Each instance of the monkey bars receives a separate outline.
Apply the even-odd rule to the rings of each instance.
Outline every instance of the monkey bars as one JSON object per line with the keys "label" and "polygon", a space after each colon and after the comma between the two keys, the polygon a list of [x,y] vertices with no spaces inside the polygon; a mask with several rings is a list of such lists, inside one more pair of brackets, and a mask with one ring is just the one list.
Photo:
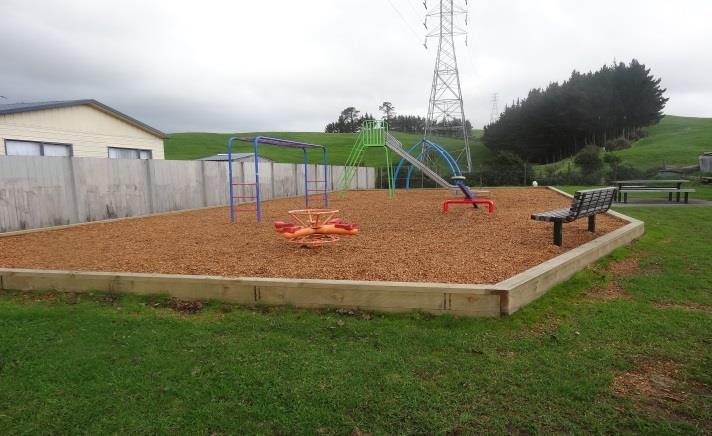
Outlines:
{"label": "monkey bars", "polygon": [[[306,143],[276,138],[261,136],[254,137],[230,137],[227,142],[228,166],[229,191],[230,201],[230,223],[234,223],[235,219],[235,200],[240,199],[255,199],[255,209],[247,209],[244,211],[250,211],[254,210],[256,213],[257,222],[261,223],[261,215],[259,157],[258,153],[260,144],[272,145],[276,146],[302,149],[304,158],[304,184],[305,208],[309,208],[309,192],[323,192],[324,200],[324,207],[328,207],[328,157],[326,148],[322,145]],[[253,144],[253,150],[255,170],[255,179],[254,183],[235,183],[233,176],[233,161],[232,156],[233,144],[236,140]],[[308,160],[307,149],[322,149],[323,163],[324,169],[323,180],[308,180]],[[254,195],[241,195],[236,196],[234,186],[254,186]],[[318,183],[323,183],[323,189],[317,189]],[[317,184],[314,188],[310,189],[309,183],[313,183]]]}

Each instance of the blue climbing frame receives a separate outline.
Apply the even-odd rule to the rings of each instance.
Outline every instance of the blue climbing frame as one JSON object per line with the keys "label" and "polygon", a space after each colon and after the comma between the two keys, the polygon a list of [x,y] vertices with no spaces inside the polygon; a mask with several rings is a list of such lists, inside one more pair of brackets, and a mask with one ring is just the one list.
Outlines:
{"label": "blue climbing frame", "polygon": [[[324,207],[328,207],[328,157],[326,148],[321,145],[305,143],[275,138],[260,136],[250,138],[244,137],[230,137],[227,143],[228,165],[229,192],[230,198],[230,223],[234,223],[235,219],[235,200],[239,198],[249,198],[255,200],[255,207],[257,222],[261,223],[261,213],[259,169],[259,144],[265,144],[293,148],[300,148],[303,150],[304,162],[304,184],[305,208],[309,208],[309,192],[323,192],[324,200]],[[252,143],[253,147],[255,171],[255,183],[235,183],[233,176],[233,166],[232,151],[234,141],[238,141]],[[317,148],[322,150],[324,173],[324,177],[323,181],[316,180],[308,180],[308,160],[307,149]],[[255,196],[235,196],[233,187],[237,185],[254,185]],[[309,183],[318,183],[323,182],[323,189],[309,189]]]}
{"label": "blue climbing frame", "polygon": [[[445,160],[453,174],[453,176],[461,176],[462,174],[460,169],[455,159],[443,147],[438,144],[425,139],[423,139],[408,149],[409,154],[413,152],[418,146],[422,146],[422,150],[416,158],[420,161],[429,150],[434,150]],[[394,172],[393,173],[393,186],[396,186],[397,177],[402,166],[406,163],[405,159],[401,159]],[[409,190],[411,177],[413,171],[416,167],[410,166],[407,173],[406,182],[406,190]]]}

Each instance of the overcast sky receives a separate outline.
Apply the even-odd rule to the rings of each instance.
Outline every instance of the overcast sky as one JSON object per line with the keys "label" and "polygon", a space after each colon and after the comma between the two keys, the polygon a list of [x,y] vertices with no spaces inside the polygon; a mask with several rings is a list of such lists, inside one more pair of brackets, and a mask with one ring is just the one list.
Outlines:
{"label": "overcast sky", "polygon": [[[234,0],[230,1],[124,0],[0,0],[0,96],[0,103],[93,98],[167,132],[194,131],[320,131],[348,105],[374,114],[383,100],[394,102],[397,112],[425,116],[435,58],[434,40],[425,51],[422,0]],[[477,128],[489,122],[492,94],[499,93],[500,108],[531,89],[566,79],[574,69],[585,72],[616,60],[628,62],[634,57],[648,66],[668,90],[667,114],[712,117],[712,0],[599,0],[588,2],[564,0],[469,0],[469,46],[461,37],[457,49],[466,115]]]}

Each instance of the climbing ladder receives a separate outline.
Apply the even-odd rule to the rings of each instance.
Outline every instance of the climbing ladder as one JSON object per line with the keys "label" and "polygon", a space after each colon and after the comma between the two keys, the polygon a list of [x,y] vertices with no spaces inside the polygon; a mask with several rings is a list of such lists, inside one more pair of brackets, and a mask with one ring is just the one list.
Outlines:
{"label": "climbing ladder", "polygon": [[[255,190],[257,189],[257,184],[254,182],[244,182],[245,178],[243,163],[241,163],[239,173],[241,173],[239,180],[243,180],[240,182],[236,182],[232,181],[231,184],[230,194],[233,201],[231,201],[231,216],[234,216],[234,212],[256,212],[256,207],[238,207],[242,204],[250,203],[254,204],[257,198]],[[251,195],[247,192],[250,190],[252,191]]]}
{"label": "climbing ladder", "polygon": [[378,120],[368,120],[363,122],[362,126],[356,141],[347,159],[344,171],[341,175],[339,183],[342,192],[348,190],[355,175],[359,167],[363,162],[365,151],[370,148],[381,147],[385,151],[389,196],[393,197],[395,193],[395,187],[392,180],[392,165],[389,150],[386,144],[386,139],[389,135],[387,122]]}
{"label": "climbing ladder", "polygon": [[306,180],[305,185],[305,191],[307,194],[305,198],[306,202],[305,207],[310,208],[309,200],[310,202],[310,196],[317,195],[324,196],[323,207],[327,206],[328,197],[327,180]]}

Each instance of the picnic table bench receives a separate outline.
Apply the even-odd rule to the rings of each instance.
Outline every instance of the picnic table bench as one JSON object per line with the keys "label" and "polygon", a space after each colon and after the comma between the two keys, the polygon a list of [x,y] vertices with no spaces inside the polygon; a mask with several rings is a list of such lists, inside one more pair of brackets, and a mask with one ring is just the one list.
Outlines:
{"label": "picnic table bench", "polygon": [[682,189],[682,183],[687,183],[690,181],[684,180],[634,180],[614,181],[613,183],[617,185],[618,194],[616,200],[618,202],[627,203],[629,193],[643,193],[647,192],[654,193],[668,193],[668,201],[672,201],[674,193],[676,196],[676,202],[680,203],[681,194],[684,194],[684,203],[688,203],[689,194],[696,191],[693,189]]}
{"label": "picnic table bench", "polygon": [[702,183],[705,184],[712,184],[712,177],[708,177],[704,176],[700,178]]}
{"label": "picnic table bench", "polygon": [[588,217],[588,231],[595,232],[596,225],[595,220],[597,214],[607,212],[610,208],[616,193],[616,188],[612,187],[602,188],[577,191],[569,208],[562,208],[531,215],[531,219],[539,221],[553,222],[554,226],[553,231],[553,240],[555,245],[561,246],[563,241],[563,223],[568,223],[584,217]]}

